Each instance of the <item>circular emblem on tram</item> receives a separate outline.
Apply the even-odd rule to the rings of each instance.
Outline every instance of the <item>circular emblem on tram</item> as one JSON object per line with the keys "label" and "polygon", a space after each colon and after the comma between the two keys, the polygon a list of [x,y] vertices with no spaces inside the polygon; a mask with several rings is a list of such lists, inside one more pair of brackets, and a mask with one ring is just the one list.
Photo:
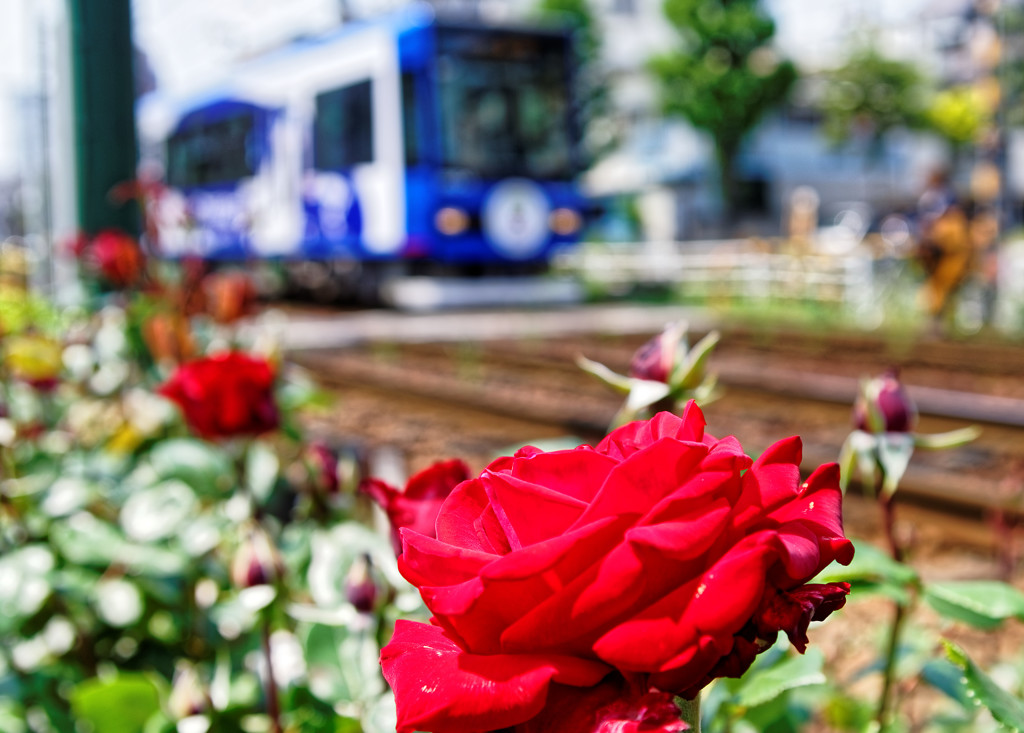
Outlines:
{"label": "circular emblem on tram", "polygon": [[513,259],[526,259],[539,253],[549,236],[548,220],[551,208],[549,201],[540,186],[528,179],[512,178],[498,183],[492,190],[484,203],[482,214],[483,231],[490,243],[502,254]]}

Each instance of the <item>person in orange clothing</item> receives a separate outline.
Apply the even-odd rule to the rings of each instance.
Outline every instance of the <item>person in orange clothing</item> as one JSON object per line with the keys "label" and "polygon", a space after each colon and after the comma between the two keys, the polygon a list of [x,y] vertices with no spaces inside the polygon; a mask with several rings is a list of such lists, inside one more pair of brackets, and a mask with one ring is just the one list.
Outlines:
{"label": "person in orange clothing", "polygon": [[949,185],[946,171],[938,171],[931,176],[928,187],[920,199],[918,207],[920,219],[919,259],[926,273],[926,278],[921,290],[920,298],[935,327],[939,327],[950,310],[957,291],[969,272],[972,261],[973,249],[969,233],[969,222],[966,214]]}

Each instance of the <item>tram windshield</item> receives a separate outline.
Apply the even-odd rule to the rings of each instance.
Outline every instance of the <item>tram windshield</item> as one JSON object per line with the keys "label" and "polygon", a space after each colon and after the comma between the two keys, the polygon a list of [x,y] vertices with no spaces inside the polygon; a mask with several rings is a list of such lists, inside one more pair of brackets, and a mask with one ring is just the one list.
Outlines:
{"label": "tram windshield", "polygon": [[256,165],[256,152],[253,148],[253,134],[256,124],[256,116],[252,110],[243,109],[211,121],[202,114],[195,115],[167,140],[168,180],[173,186],[186,187],[229,183],[254,175]]}
{"label": "tram windshield", "polygon": [[569,179],[574,173],[569,114],[568,43],[564,37],[501,32],[475,32],[459,29],[440,29],[438,41],[438,75],[444,135],[443,154],[446,166],[466,170],[483,177],[500,177],[520,175],[541,179]]}

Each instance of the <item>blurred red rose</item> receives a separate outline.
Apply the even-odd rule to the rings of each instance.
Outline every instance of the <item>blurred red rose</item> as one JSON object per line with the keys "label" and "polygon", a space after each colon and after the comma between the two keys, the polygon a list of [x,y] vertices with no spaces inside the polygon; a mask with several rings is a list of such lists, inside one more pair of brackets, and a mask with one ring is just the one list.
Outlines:
{"label": "blurred red rose", "polygon": [[226,352],[185,363],[178,367],[167,382],[159,388],[159,393],[178,404],[189,427],[202,437],[213,439],[258,434],[278,428],[279,414],[273,391],[275,371],[266,360],[238,352]]}
{"label": "blurred red rose", "polygon": [[460,460],[455,459],[431,465],[408,480],[404,492],[378,479],[365,479],[359,488],[371,496],[386,512],[392,528],[392,541],[396,554],[402,553],[402,544],[399,532],[404,527],[429,537],[435,537],[435,521],[442,504],[457,485],[471,477],[468,466]]}
{"label": "blurred red rose", "polygon": [[591,697],[596,686],[692,698],[715,677],[740,675],[782,630],[803,649],[807,624],[844,605],[847,584],[810,585],[806,583],[834,560],[849,563],[854,549],[843,533],[837,465],[822,466],[801,484],[799,438],[788,438],[770,447],[755,461],[744,454],[736,438],[715,439],[704,434],[704,416],[692,402],[681,418],[666,412],[611,432],[598,446],[546,453],[530,447],[494,462],[477,478],[459,484],[436,517],[436,538],[403,529],[402,574],[419,589],[436,625],[400,622],[382,657],[383,672],[396,695],[399,732],[467,733],[524,725],[551,714],[547,700]]}
{"label": "blurred red rose", "polygon": [[107,230],[99,233],[85,246],[82,255],[89,264],[113,287],[122,288],[138,284],[143,277],[145,265],[145,257],[137,241],[125,233],[113,230]]}

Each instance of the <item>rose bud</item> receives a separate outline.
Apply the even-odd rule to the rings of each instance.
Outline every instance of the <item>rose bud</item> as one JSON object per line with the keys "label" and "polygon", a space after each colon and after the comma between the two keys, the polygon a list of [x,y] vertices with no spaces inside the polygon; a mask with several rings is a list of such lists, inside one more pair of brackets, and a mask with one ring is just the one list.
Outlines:
{"label": "rose bud", "polygon": [[392,529],[392,543],[397,556],[402,553],[401,529],[405,528],[435,538],[435,521],[442,504],[456,486],[470,477],[468,466],[460,460],[455,459],[436,463],[413,476],[407,483],[404,492],[378,479],[366,479],[360,485],[360,490],[366,493],[386,511]]}
{"label": "rose bud", "polygon": [[167,703],[168,712],[173,720],[177,721],[191,716],[203,714],[210,708],[210,700],[206,689],[194,665],[185,661],[179,661],[174,672],[170,694]]}
{"label": "rose bud", "polygon": [[629,377],[667,383],[674,367],[686,353],[685,330],[679,323],[668,326],[659,334],[640,347],[634,354],[629,367]]}
{"label": "rose bud", "polygon": [[324,443],[320,441],[315,441],[307,446],[304,458],[309,474],[311,487],[319,496],[335,496],[339,491],[338,458],[332,450]]}
{"label": "rose bud", "polygon": [[40,391],[49,391],[55,387],[63,366],[63,349],[59,342],[37,333],[25,333],[6,338],[5,363],[13,377],[29,384]]}
{"label": "rose bud", "polygon": [[113,287],[122,288],[137,284],[144,274],[145,262],[144,254],[135,239],[125,233],[107,229],[95,236],[84,251],[84,257],[100,275]]}
{"label": "rose bud", "polygon": [[360,613],[372,613],[387,596],[387,589],[374,565],[371,557],[364,553],[353,562],[345,578],[344,588],[346,598]]}
{"label": "rose bud", "polygon": [[272,539],[265,529],[255,524],[250,526],[245,538],[237,550],[231,564],[231,580],[239,590],[259,585],[273,585],[282,578],[285,569],[282,558]]}
{"label": "rose bud", "polygon": [[276,429],[279,424],[279,415],[274,394],[275,370],[265,359],[251,357],[241,352],[226,352],[182,364],[157,392],[179,405],[186,422],[193,431],[207,439],[228,438],[259,434]]}
{"label": "rose bud", "polygon": [[858,429],[874,433],[890,432],[895,433],[912,432],[916,426],[918,414],[916,406],[906,389],[899,380],[899,369],[890,367],[882,376],[871,379],[863,383],[854,407],[853,422]]}

